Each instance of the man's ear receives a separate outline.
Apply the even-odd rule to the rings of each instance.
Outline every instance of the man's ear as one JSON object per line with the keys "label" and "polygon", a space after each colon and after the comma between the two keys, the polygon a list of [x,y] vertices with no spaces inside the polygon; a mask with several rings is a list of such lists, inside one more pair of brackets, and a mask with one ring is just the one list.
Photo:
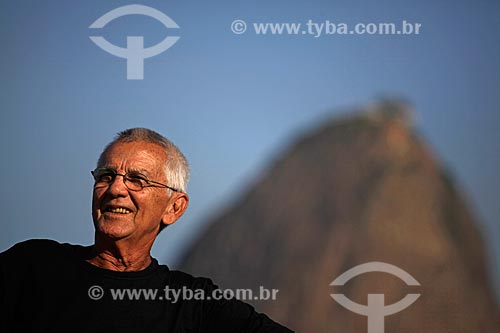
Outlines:
{"label": "man's ear", "polygon": [[172,224],[180,218],[183,214],[187,208],[189,201],[188,195],[186,193],[178,192],[174,192],[170,199],[170,203],[166,210],[166,211],[162,218],[162,223],[166,225]]}

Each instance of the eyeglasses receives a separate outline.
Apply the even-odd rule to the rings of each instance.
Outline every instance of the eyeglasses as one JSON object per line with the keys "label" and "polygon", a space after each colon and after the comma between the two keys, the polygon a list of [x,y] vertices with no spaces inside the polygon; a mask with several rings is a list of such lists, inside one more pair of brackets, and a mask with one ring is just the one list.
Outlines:
{"label": "eyeglasses", "polygon": [[114,183],[116,176],[122,176],[124,184],[129,190],[134,191],[139,191],[146,187],[160,187],[167,188],[171,190],[176,192],[180,192],[179,190],[164,184],[154,181],[150,180],[144,175],[137,171],[132,171],[125,174],[121,174],[117,173],[115,169],[103,167],[99,167],[92,171],[91,172],[94,178],[95,182],[94,188],[100,188],[107,187]]}

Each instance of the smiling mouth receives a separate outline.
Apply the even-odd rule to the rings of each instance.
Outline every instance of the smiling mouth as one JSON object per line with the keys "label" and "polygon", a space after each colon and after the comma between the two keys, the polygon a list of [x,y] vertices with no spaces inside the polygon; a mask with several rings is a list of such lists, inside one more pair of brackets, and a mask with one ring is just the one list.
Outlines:
{"label": "smiling mouth", "polygon": [[105,212],[109,212],[119,214],[127,214],[131,213],[131,211],[125,208],[121,207],[116,208],[112,207],[108,207],[105,211]]}

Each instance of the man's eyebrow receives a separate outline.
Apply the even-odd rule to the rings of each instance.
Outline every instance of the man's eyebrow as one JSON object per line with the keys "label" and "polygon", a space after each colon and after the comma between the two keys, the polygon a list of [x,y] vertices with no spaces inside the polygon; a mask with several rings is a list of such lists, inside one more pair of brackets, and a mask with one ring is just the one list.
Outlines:
{"label": "man's eyebrow", "polygon": [[[127,168],[126,171],[126,173],[135,173],[140,174],[144,176],[149,177],[150,173],[148,170],[139,168]],[[108,165],[104,165],[99,167],[101,169],[114,170],[112,171],[117,172],[117,168]]]}
{"label": "man's eyebrow", "polygon": [[112,170],[116,172],[116,168],[110,166],[104,165],[102,166],[98,166],[97,169],[101,169]]}
{"label": "man's eyebrow", "polygon": [[148,170],[144,169],[134,168],[130,168],[126,170],[127,173],[134,172],[134,173],[138,173],[143,175],[148,176],[149,174]]}

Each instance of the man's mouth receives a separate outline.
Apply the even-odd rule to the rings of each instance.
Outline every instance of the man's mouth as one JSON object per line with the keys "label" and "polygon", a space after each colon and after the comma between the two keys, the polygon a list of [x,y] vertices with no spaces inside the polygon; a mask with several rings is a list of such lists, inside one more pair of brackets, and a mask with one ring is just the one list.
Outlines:
{"label": "man's mouth", "polygon": [[120,214],[127,214],[132,212],[126,208],[120,207],[107,207],[105,210],[105,212],[108,212]]}

